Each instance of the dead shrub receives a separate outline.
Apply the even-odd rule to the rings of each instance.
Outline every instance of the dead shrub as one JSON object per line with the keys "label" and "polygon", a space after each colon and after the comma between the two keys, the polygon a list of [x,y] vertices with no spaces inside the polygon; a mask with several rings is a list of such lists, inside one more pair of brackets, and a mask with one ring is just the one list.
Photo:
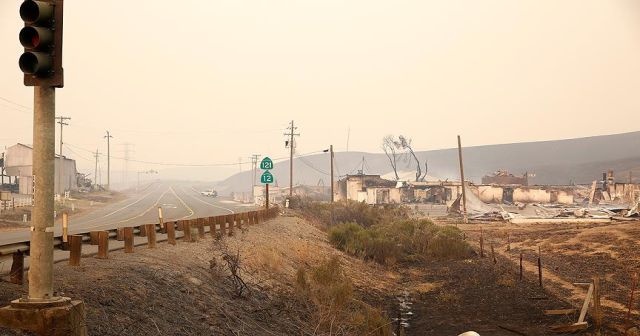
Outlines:
{"label": "dead shrub", "polygon": [[344,274],[339,258],[335,256],[308,271],[300,268],[296,274],[295,284],[299,299],[307,305],[311,311],[311,316],[315,335],[371,335],[388,336],[392,335],[390,328],[390,322],[381,311],[372,307],[365,303],[354,298],[353,284]]}

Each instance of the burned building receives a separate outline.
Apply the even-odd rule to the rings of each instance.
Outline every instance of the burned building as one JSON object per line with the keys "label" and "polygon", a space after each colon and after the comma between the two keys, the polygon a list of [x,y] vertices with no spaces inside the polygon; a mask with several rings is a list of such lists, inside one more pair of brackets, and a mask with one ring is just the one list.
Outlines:
{"label": "burned building", "polygon": [[502,170],[499,170],[491,175],[485,175],[481,180],[483,185],[517,185],[528,186],[528,174],[526,173],[521,176],[516,176],[506,171]]}
{"label": "burned building", "polygon": [[357,174],[355,175],[349,175],[337,182],[337,189],[336,200],[352,200],[360,202],[365,202],[369,204],[376,204],[397,203],[401,203],[401,192],[397,182],[381,178],[380,175]]}

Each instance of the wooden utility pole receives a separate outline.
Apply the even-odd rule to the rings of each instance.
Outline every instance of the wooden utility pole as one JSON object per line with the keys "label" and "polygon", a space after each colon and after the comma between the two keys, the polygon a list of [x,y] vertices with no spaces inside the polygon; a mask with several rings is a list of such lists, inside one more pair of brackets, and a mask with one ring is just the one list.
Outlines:
{"label": "wooden utility pole", "polygon": [[331,186],[330,190],[331,194],[330,200],[332,204],[334,201],[334,194],[335,196],[334,189],[334,156],[333,145],[330,145],[330,162],[331,168],[330,166],[331,176]]}
{"label": "wooden utility pole", "polygon": [[292,120],[289,127],[288,128],[289,132],[284,134],[290,137],[288,143],[290,147],[290,172],[289,197],[293,196],[293,156],[295,147],[294,136],[299,136],[300,134],[294,131],[298,128],[294,126],[294,121]]}
{"label": "wooden utility pole", "polygon": [[252,161],[252,167],[253,171],[251,187],[252,202],[256,201],[255,200],[255,191],[254,191],[256,183],[255,184],[257,173],[257,168],[258,160],[260,156],[259,154],[253,154],[250,158]]}
{"label": "wooden utility pole", "polygon": [[99,154],[100,154],[98,149],[97,147],[96,152],[93,153],[95,158],[95,167],[94,180],[94,184],[96,187],[97,190],[98,182],[98,164]]}
{"label": "wooden utility pole", "polygon": [[459,164],[460,168],[460,172],[462,191],[462,196],[463,218],[464,224],[468,222],[466,203],[466,192],[464,172],[463,166],[463,162],[461,144],[461,140],[460,135],[457,136],[458,144]]}
{"label": "wooden utility pole", "polygon": [[63,147],[63,126],[70,125],[64,121],[72,119],[69,117],[60,116],[55,118],[59,120],[57,123],[60,124],[60,130],[59,153],[59,159],[60,165],[59,169],[58,188],[58,194],[62,195],[64,191],[63,179],[64,177],[64,170]]}
{"label": "wooden utility pole", "polygon": [[112,136],[111,136],[108,130],[106,132],[106,136],[103,137],[107,139],[107,188],[105,189],[110,190],[110,139],[114,137]]}

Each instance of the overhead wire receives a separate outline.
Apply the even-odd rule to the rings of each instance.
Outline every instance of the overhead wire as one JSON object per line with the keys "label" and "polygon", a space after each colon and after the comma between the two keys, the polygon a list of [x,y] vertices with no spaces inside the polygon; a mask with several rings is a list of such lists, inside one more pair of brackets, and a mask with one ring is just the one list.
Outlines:
{"label": "overhead wire", "polygon": [[[235,166],[239,164],[252,163],[248,161],[235,162],[231,163],[222,163],[200,164],[190,164],[178,163],[160,162],[146,161],[142,160],[128,159],[122,157],[114,156],[110,156],[110,158],[120,160],[127,160],[133,162],[148,164],[164,166],[187,167],[214,167],[231,166]],[[74,145],[69,143],[64,143],[68,146],[91,153],[94,153],[91,150]],[[288,156],[271,159],[274,161],[285,160],[289,158]],[[300,155],[310,155],[318,153],[322,151],[316,151],[312,152],[306,153]],[[104,153],[98,154],[103,157],[108,156]]]}

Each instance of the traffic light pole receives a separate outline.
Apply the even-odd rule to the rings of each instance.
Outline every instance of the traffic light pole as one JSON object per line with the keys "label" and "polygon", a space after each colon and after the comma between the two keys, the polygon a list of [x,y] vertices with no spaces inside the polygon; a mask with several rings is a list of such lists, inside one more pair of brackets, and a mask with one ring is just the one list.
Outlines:
{"label": "traffic light pole", "polygon": [[43,86],[34,86],[34,113],[33,150],[34,202],[31,231],[30,248],[29,291],[28,296],[30,301],[45,301],[53,299],[53,231],[54,193],[55,137],[55,88]]}

